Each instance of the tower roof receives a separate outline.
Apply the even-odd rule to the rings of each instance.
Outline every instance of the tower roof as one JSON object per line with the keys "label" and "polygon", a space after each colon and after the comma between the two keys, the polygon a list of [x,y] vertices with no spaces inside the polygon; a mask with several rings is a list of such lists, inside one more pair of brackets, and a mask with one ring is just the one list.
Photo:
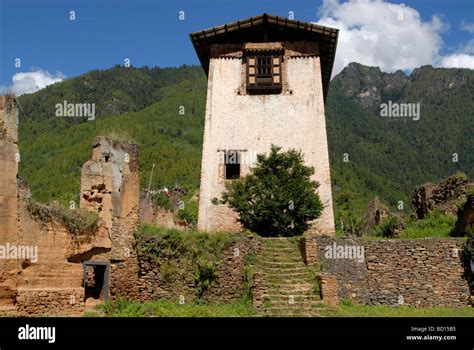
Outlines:
{"label": "tower roof", "polygon": [[338,29],[332,28],[310,23],[287,19],[283,17],[275,16],[264,13],[258,16],[215,27],[190,34],[193,44],[204,70],[208,75],[210,57],[211,45],[216,44],[240,44],[250,42],[257,42],[310,41],[318,43],[320,55],[324,98],[326,98],[334,62],[338,36]]}

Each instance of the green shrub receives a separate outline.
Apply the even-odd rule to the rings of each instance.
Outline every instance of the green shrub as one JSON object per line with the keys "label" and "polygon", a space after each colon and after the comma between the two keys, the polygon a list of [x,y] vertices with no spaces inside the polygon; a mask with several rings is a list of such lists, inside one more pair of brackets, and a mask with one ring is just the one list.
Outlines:
{"label": "green shrub", "polygon": [[164,209],[170,211],[173,209],[171,198],[167,196],[164,192],[159,192],[152,196],[152,199],[153,203],[159,207]]}
{"label": "green shrub", "polygon": [[176,216],[177,219],[182,220],[186,222],[188,228],[194,229],[196,227],[198,219],[198,202],[194,200],[190,200],[185,202],[184,204],[184,208],[179,210]]}
{"label": "green shrub", "polygon": [[400,226],[400,219],[396,216],[389,216],[382,219],[380,225],[375,226],[375,233],[377,236],[388,237],[393,237],[397,235],[397,232]]}
{"label": "green shrub", "polygon": [[227,182],[225,190],[222,195],[222,203],[226,203],[239,214],[239,221],[245,228],[264,236],[298,236],[308,229],[310,221],[318,218],[322,211],[323,206],[316,191],[320,184],[310,179],[314,172],[314,168],[305,166],[303,156],[300,152],[292,149],[282,153],[280,147],[272,145],[269,155],[261,154],[257,155],[257,163],[250,174],[244,177]]}

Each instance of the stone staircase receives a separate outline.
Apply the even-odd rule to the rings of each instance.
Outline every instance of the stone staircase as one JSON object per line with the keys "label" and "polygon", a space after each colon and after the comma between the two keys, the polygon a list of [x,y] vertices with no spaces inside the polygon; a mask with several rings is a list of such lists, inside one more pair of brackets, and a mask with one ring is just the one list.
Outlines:
{"label": "stone staircase", "polygon": [[314,271],[304,263],[296,240],[285,238],[262,238],[261,250],[253,267],[255,271],[255,290],[257,295],[254,304],[261,316],[267,316],[286,317],[290,316],[303,317],[320,316],[322,312],[327,309],[323,304],[319,294],[319,289],[316,280]]}

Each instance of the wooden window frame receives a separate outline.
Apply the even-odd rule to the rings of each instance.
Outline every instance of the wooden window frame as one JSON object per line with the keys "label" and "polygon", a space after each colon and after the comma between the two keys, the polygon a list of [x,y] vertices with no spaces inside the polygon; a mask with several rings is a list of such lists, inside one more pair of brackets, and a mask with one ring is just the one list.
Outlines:
{"label": "wooden window frame", "polygon": [[[251,94],[279,94],[282,90],[282,57],[281,53],[269,52],[249,52],[246,56],[246,82],[247,92]],[[265,60],[269,60],[266,62],[261,62]]]}

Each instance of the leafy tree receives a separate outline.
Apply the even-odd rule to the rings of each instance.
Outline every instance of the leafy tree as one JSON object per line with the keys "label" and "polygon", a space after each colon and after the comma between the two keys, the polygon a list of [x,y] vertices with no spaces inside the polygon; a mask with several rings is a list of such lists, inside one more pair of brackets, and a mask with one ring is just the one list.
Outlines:
{"label": "leafy tree", "polygon": [[240,214],[239,220],[245,228],[264,236],[293,236],[301,234],[308,229],[310,221],[318,218],[323,208],[321,201],[316,193],[319,183],[311,180],[310,176],[314,174],[314,168],[305,166],[302,153],[293,149],[286,152],[280,152],[282,148],[272,145],[270,155],[261,154],[257,156],[257,163],[248,176],[231,181],[226,184],[226,189],[222,195],[222,203],[226,203]]}

